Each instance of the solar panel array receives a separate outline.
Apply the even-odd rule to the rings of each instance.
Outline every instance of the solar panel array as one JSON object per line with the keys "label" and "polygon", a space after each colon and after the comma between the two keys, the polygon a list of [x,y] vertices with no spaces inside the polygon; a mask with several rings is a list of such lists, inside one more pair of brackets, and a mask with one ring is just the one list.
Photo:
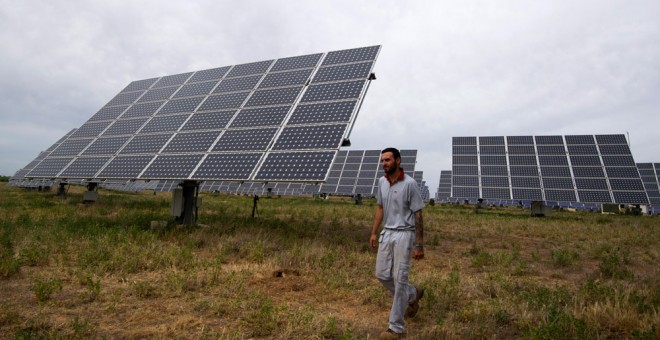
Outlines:
{"label": "solar panel array", "polygon": [[653,206],[660,207],[660,163],[638,163],[636,164],[642,180],[644,188],[649,199],[649,203]]}
{"label": "solar panel array", "polygon": [[[320,193],[344,195],[352,195],[359,194],[365,197],[372,196],[376,194],[378,184],[377,180],[383,173],[380,163],[381,150],[340,150],[337,155],[328,175],[326,182],[319,187]],[[401,156],[401,166],[407,174],[413,175],[415,168],[417,154],[417,150],[400,150]]]}
{"label": "solar panel array", "polygon": [[626,139],[624,135],[569,135],[565,136],[526,136],[452,137],[452,197],[469,199],[474,198],[603,203],[648,204],[648,199]]}
{"label": "solar panel array", "polygon": [[440,176],[438,189],[436,193],[436,201],[445,201],[451,197],[452,176],[452,172],[449,170],[442,170]]}
{"label": "solar panel array", "polygon": [[47,185],[48,186],[52,186],[52,181],[44,179],[32,179],[26,178],[26,175],[45,159],[48,156],[65,140],[77,130],[73,129],[44,151],[40,152],[38,156],[24,167],[16,172],[10,179],[9,185],[13,186],[30,187],[35,187]]}
{"label": "solar panel array", "polygon": [[371,72],[381,46],[366,47],[263,61],[133,81],[72,134],[63,138],[60,144],[23,176],[30,178],[68,179],[75,178],[91,180],[114,179],[171,180],[282,181],[324,181],[337,151],[350,132],[368,85]]}

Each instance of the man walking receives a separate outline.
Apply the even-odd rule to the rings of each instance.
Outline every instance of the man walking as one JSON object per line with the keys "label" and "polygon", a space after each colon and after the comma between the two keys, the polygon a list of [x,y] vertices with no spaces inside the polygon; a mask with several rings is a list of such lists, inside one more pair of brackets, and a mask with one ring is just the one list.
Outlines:
{"label": "man walking", "polygon": [[[419,308],[419,300],[423,297],[424,289],[420,287],[416,287],[408,283],[411,259],[411,255],[416,260],[423,259],[424,255],[423,240],[423,226],[422,211],[424,204],[416,182],[412,177],[406,175],[400,166],[401,160],[400,152],[395,148],[386,148],[381,153],[381,165],[385,173],[379,180],[376,211],[370,238],[370,244],[373,249],[378,248],[376,263],[376,277],[394,297],[389,317],[389,325],[388,330],[380,334],[382,339],[398,339],[405,336],[404,321],[404,314],[410,317],[415,316]],[[377,235],[382,222],[383,230]]]}

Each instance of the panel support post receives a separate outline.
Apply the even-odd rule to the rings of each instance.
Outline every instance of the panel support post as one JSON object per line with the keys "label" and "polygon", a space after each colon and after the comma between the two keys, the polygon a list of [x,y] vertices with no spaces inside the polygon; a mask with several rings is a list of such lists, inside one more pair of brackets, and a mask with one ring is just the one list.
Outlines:
{"label": "panel support post", "polygon": [[259,196],[255,194],[253,198],[253,202],[252,217],[253,219],[255,216],[255,214],[258,215],[258,209],[257,207],[259,199]]}
{"label": "panel support post", "polygon": [[66,187],[67,183],[65,182],[60,182],[59,185],[57,192],[57,196],[63,196],[63,198],[66,194]]}
{"label": "panel support post", "polygon": [[87,190],[83,195],[83,203],[92,203],[96,202],[98,198],[98,194],[97,190],[98,186],[98,183],[94,182],[89,182],[87,185],[88,192]]}
{"label": "panel support post", "polygon": [[181,215],[177,218],[177,222],[186,225],[196,225],[197,221],[197,210],[198,206],[197,202],[198,194],[199,182],[195,181],[185,181],[181,184],[182,186],[182,195],[183,203]]}

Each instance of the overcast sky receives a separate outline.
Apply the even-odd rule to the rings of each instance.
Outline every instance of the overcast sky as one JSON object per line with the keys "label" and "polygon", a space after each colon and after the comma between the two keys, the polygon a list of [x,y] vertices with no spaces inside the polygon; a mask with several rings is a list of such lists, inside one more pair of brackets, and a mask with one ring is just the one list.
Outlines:
{"label": "overcast sky", "polygon": [[70,130],[79,127],[131,81],[247,62],[380,44],[382,48],[374,70],[378,78],[371,85],[351,135],[352,149],[381,149],[388,146],[418,150],[417,170],[422,170],[432,195],[436,192],[440,171],[451,169],[451,136],[604,134],[627,133],[636,162],[660,162],[659,145],[660,105],[660,1],[228,1],[72,1],[0,0],[0,175],[12,175]]}

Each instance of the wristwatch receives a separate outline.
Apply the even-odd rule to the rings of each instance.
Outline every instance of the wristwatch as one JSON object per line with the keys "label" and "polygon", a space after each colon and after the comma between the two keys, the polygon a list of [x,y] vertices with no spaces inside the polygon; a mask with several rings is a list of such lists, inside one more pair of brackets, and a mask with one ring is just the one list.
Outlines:
{"label": "wristwatch", "polygon": [[423,243],[416,243],[415,246],[415,248],[422,249],[423,249],[424,246]]}

